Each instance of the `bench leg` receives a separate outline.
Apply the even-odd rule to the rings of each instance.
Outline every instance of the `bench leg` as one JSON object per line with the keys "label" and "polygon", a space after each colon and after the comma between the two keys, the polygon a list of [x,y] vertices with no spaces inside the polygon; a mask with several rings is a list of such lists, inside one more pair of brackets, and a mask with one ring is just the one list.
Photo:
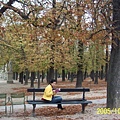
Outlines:
{"label": "bench leg", "polygon": [[88,103],[84,104],[82,104],[82,113],[86,112],[85,111],[85,107],[86,107]]}
{"label": "bench leg", "polygon": [[33,107],[32,116],[35,117],[35,112],[36,104],[33,104]]}

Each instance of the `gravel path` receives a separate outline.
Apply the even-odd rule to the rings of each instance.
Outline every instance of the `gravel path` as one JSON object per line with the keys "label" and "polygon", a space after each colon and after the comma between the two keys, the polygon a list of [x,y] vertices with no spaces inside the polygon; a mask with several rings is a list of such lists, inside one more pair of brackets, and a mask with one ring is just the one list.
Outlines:
{"label": "gravel path", "polygon": [[[5,116],[1,115],[0,120],[17,120],[15,119],[20,120],[34,120],[32,119],[37,120],[120,120],[120,111],[119,113],[103,114],[97,114],[98,110],[98,108],[104,108],[106,107],[105,103],[106,105],[106,98],[101,99],[93,100],[92,99],[93,105],[89,105],[86,107],[86,111],[85,114],[79,113],[77,113],[73,115],[65,115],[57,116],[57,115],[49,117],[45,116],[38,116],[34,117],[34,118],[29,116],[27,117],[13,117],[14,115],[10,114],[12,115]],[[29,87],[30,85],[25,86],[21,84],[17,81],[14,81],[14,84],[7,84],[6,81],[0,81],[0,93],[8,93],[8,95],[13,92],[14,92],[13,88],[25,87]],[[97,92],[96,91],[92,91],[86,95],[87,97],[98,96],[98,97],[102,96],[106,96],[106,90],[101,90]],[[16,105],[15,111],[18,112],[21,110],[23,106],[19,105],[17,107]],[[32,106],[28,105],[27,106],[27,111],[28,109],[32,110]],[[0,105],[0,112],[3,111],[4,107],[1,107]],[[64,98],[69,97],[69,95],[63,95]]]}

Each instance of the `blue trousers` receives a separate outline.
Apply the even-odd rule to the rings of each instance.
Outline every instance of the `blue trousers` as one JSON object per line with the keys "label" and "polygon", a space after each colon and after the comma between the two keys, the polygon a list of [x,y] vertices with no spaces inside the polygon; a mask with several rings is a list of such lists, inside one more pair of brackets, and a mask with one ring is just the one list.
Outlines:
{"label": "blue trousers", "polygon": [[50,102],[55,103],[61,103],[62,99],[62,97],[60,96],[54,96]]}
{"label": "blue trousers", "polygon": [[62,100],[62,97],[60,96],[54,96],[50,102],[53,103],[60,103],[58,104],[57,104],[57,108],[60,109],[62,109],[62,105],[60,104]]}
{"label": "blue trousers", "polygon": [[60,104],[62,100],[62,97],[60,96],[53,96],[52,100],[51,101],[45,100],[44,101],[44,102],[51,103],[60,103],[58,104],[57,105],[58,110],[59,109],[63,109],[61,104]]}

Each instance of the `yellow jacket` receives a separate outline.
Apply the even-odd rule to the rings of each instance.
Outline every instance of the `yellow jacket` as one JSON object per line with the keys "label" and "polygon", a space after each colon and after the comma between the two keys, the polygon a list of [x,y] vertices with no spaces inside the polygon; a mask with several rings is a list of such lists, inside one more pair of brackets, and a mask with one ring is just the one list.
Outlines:
{"label": "yellow jacket", "polygon": [[43,97],[43,99],[51,101],[52,99],[53,94],[54,96],[53,92],[52,87],[50,84],[45,88],[44,93],[42,99]]}

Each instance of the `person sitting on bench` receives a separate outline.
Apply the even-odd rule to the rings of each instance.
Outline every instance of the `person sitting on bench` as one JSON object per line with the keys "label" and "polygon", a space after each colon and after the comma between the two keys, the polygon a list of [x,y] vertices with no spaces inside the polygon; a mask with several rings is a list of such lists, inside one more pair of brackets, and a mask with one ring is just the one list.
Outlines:
{"label": "person sitting on bench", "polygon": [[[58,103],[61,103],[62,99],[62,97],[60,96],[55,96],[59,90],[57,89],[55,89],[56,84],[56,80],[52,79],[49,84],[50,85],[47,85],[46,89],[45,87],[44,93],[42,99],[44,102]],[[61,104],[58,104],[57,108],[63,110],[64,109]]]}

